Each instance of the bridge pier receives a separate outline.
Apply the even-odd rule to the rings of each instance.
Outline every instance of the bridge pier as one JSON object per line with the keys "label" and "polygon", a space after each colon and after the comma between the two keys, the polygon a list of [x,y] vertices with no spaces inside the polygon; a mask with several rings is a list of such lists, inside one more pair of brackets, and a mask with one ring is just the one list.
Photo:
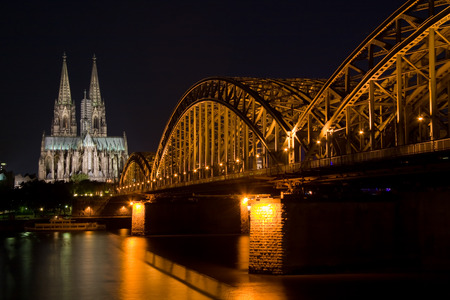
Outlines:
{"label": "bridge pier", "polygon": [[300,195],[289,195],[278,199],[270,198],[251,201],[250,222],[249,273],[286,274],[381,270],[450,270],[450,189],[432,189],[418,192],[406,190],[406,189],[382,195],[358,196],[346,199],[326,192],[323,199],[306,199]]}
{"label": "bridge pier", "polygon": [[355,266],[367,266],[378,262],[390,263],[394,257],[395,211],[395,204],[389,201],[373,202],[331,202],[313,203],[286,197],[282,199],[269,198],[251,202],[250,227],[249,273],[283,274],[327,271]]}
{"label": "bridge pier", "polygon": [[134,235],[145,235],[146,233],[146,203],[142,202],[134,202],[132,205],[132,215],[131,230],[131,234]]}

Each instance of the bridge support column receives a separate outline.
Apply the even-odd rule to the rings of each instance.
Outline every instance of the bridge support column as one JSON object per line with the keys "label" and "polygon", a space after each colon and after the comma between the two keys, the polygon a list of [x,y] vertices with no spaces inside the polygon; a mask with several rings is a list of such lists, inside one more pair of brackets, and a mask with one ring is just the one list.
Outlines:
{"label": "bridge support column", "polygon": [[284,206],[279,199],[267,198],[251,202],[250,217],[249,273],[278,274],[285,274],[284,264],[285,260],[285,246],[283,242],[285,232],[284,227],[286,219]]}
{"label": "bridge support column", "polygon": [[140,202],[137,202],[133,204],[132,209],[132,215],[131,234],[134,235],[145,235],[145,204]]}

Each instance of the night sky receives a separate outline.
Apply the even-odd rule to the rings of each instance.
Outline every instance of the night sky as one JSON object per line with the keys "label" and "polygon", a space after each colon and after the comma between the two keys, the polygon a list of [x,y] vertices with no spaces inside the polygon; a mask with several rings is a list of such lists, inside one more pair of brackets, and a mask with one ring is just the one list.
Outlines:
{"label": "night sky", "polygon": [[79,128],[80,104],[84,90],[89,88],[92,63],[92,55],[96,55],[101,92],[106,104],[106,116],[109,136],[120,136],[126,131],[129,153],[140,151],[156,151],[166,123],[181,96],[192,85],[204,78],[214,76],[277,78],[328,78],[348,55],[382,22],[405,2],[398,0],[356,1],[301,1],[162,1],[19,1],[3,1],[0,5],[0,65],[1,75],[0,162],[7,162],[7,170],[20,174],[37,174],[42,133],[50,134],[54,103],[58,94],[63,52],[66,52],[72,97],[76,104],[78,128]]}

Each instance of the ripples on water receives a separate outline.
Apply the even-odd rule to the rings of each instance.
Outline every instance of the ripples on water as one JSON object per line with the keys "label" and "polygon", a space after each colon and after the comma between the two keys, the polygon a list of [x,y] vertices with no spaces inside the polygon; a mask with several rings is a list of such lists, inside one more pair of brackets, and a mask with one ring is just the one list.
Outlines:
{"label": "ripples on water", "polygon": [[147,264],[143,260],[146,248],[146,239],[128,236],[127,230],[121,230],[118,235],[105,232],[82,232],[20,233],[13,235],[0,237],[0,299],[148,299],[209,299],[203,295],[189,288],[180,282],[158,271]]}
{"label": "ripples on water", "polygon": [[450,277],[449,273],[425,274],[317,274],[292,276],[248,275],[246,269],[248,265],[248,236],[180,236],[134,237],[129,235],[129,230],[123,229],[113,233],[105,231],[91,232],[18,233],[6,235],[0,233],[0,300],[19,299],[69,300],[74,299],[88,300],[115,299],[211,299],[205,295],[221,295],[216,298],[231,299],[264,299],[405,299],[411,298],[434,299],[437,294],[440,299],[448,299],[450,295]]}

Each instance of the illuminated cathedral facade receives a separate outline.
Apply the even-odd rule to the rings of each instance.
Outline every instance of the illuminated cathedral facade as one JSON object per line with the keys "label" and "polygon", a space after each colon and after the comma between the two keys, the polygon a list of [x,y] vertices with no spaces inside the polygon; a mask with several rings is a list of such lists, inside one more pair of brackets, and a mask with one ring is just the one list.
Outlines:
{"label": "illuminated cathedral facade", "polygon": [[43,134],[39,162],[38,178],[47,182],[62,181],[69,181],[73,175],[86,174],[90,180],[104,182],[117,182],[128,158],[127,142],[125,133],[120,137],[108,137],[107,130],[105,103],[101,96],[95,55],[93,59],[93,64],[88,95],[84,91],[84,97],[81,101],[80,134],[78,134],[75,102],[72,100],[67,67],[66,55],[64,54],[58,98],[55,100],[53,121],[51,127],[51,136]]}

